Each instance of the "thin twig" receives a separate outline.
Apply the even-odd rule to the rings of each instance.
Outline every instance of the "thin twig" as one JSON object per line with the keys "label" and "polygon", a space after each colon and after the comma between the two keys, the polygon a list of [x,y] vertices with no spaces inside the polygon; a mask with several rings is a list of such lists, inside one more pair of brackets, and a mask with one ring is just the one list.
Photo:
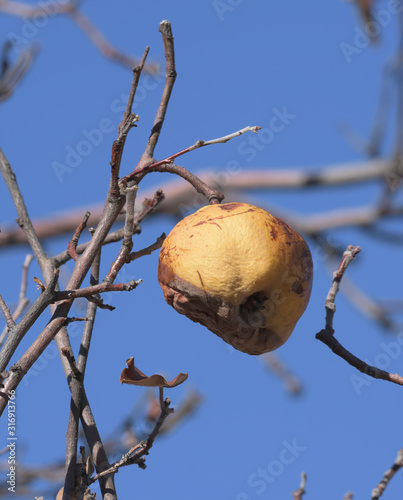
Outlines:
{"label": "thin twig", "polygon": [[147,163],[153,157],[154,153],[164,121],[168,105],[170,98],[177,74],[175,67],[175,59],[173,38],[171,24],[169,21],[164,20],[160,23],[159,30],[162,36],[166,63],[166,77],[164,89],[158,110],[156,114],[150,137],[144,152],[140,160],[139,165],[142,165],[142,159]]}
{"label": "thin twig", "polygon": [[53,278],[44,291],[38,298],[20,321],[13,329],[13,335],[7,337],[3,347],[0,351],[0,373],[5,370],[12,356],[25,335],[38,318],[53,301],[59,273],[57,269],[53,274]]}
{"label": "thin twig", "polygon": [[[164,199],[164,193],[160,190],[158,190],[151,199],[147,198],[143,201],[141,209],[135,212],[134,219],[134,232],[138,231],[140,223],[144,220],[144,218],[155,210]],[[104,245],[120,241],[124,236],[124,228],[117,230],[109,233],[105,238],[103,244]],[[53,260],[58,267],[70,260],[70,256],[65,251],[55,256]],[[77,254],[82,254],[87,247],[89,242],[81,244],[76,248]]]}
{"label": "thin twig", "polygon": [[[223,201],[224,195],[211,187],[196,176],[183,167],[173,163],[176,158],[194,150],[202,147],[226,142],[247,132],[252,132],[257,133],[260,128],[256,126],[252,127],[248,126],[243,129],[223,137],[207,141],[199,140],[193,145],[170,156],[161,161],[153,162],[151,156],[147,161],[143,161],[145,164],[141,167],[137,166],[134,171],[121,179],[120,184],[124,185],[131,180],[136,179],[140,180],[145,174],[152,172],[167,172],[179,175],[190,183],[194,188],[208,199],[210,203],[217,203]],[[149,137],[151,141],[153,136]],[[139,165],[142,163],[140,159]]]}
{"label": "thin twig", "polygon": [[201,147],[218,144],[223,144],[234,138],[239,136],[247,132],[251,132],[256,133],[262,128],[258,126],[248,126],[238,131],[222,137],[207,141],[201,140],[196,141],[196,143],[191,146],[172,155],[160,161],[154,163],[136,171],[136,174],[139,174],[145,171],[147,171],[163,165],[173,163],[176,158],[194,150],[201,148]]}
{"label": "thin twig", "polygon": [[109,191],[112,196],[118,196],[119,190],[119,184],[118,186],[120,167],[124,148],[128,132],[134,127],[139,118],[136,114],[132,113],[133,103],[139,80],[144,67],[149,50],[147,46],[141,60],[137,66],[133,68],[133,75],[131,87],[125,111],[121,122],[118,127],[118,136],[112,145],[111,162],[111,178]]}
{"label": "thin twig", "polygon": [[121,122],[118,127],[118,131],[120,132],[129,119],[132,112],[133,103],[140,77],[144,67],[146,59],[150,50],[148,46],[147,46],[144,51],[142,58],[139,64],[133,67],[133,76],[131,88],[129,94],[129,96],[124,114]]}
{"label": "thin twig", "polygon": [[165,200],[165,196],[164,192],[160,189],[158,189],[151,198],[145,198],[143,202],[140,210],[136,213],[135,218],[135,224],[138,225],[145,219],[145,217],[155,211],[157,207],[159,207],[160,203]]}
{"label": "thin twig", "polygon": [[4,180],[11,195],[19,216],[18,223],[24,232],[29,243],[39,263],[40,262],[44,262],[48,258],[43,250],[30,218],[23,198],[18,186],[15,174],[12,170],[10,164],[0,148],[0,170]]}
{"label": "thin twig", "polygon": [[340,344],[334,336],[333,321],[336,308],[335,305],[335,299],[340,287],[341,280],[348,266],[360,250],[360,247],[356,247],[349,245],[343,255],[343,257],[338,269],[335,271],[333,280],[325,303],[326,315],[325,328],[316,334],[316,338],[325,344],[337,355],[346,361],[352,366],[361,372],[366,374],[374,378],[377,378],[392,382],[399,385],[403,385],[403,377],[398,374],[392,374],[369,365],[351,353]]}
{"label": "thin twig", "polygon": [[136,195],[138,189],[138,185],[132,185],[125,188],[126,200],[126,213],[125,224],[123,230],[123,239],[120,251],[114,262],[112,264],[110,270],[104,279],[102,284],[110,284],[114,282],[119,272],[123,266],[128,260],[128,257],[133,247],[134,217],[134,207]]}
{"label": "thin twig", "polygon": [[129,261],[133,261],[137,259],[146,255],[150,255],[153,252],[161,247],[166,237],[165,233],[163,233],[154,243],[148,246],[147,247],[135,252],[132,252],[128,257]]}
{"label": "thin twig", "polygon": [[325,302],[326,316],[326,329],[333,330],[333,319],[335,312],[336,308],[335,303],[335,299],[340,287],[340,283],[343,276],[348,266],[359,252],[361,251],[360,247],[356,246],[349,245],[344,253],[340,264],[338,268],[333,275],[333,280]]}
{"label": "thin twig", "polygon": [[302,500],[303,495],[306,493],[305,488],[306,488],[307,474],[304,472],[301,473],[301,478],[300,485],[298,489],[292,492],[293,498],[293,500]]}
{"label": "thin twig", "polygon": [[10,310],[6,304],[3,298],[0,293],[0,307],[6,320],[7,329],[9,330],[13,330],[15,326],[16,326]]}
{"label": "thin twig", "polygon": [[0,78],[0,102],[4,101],[12,95],[19,82],[24,76],[31,65],[37,52],[35,47],[30,47],[27,49],[21,50],[17,62],[12,66],[9,65],[8,61],[4,61],[4,58],[8,58],[8,52],[12,46],[10,42],[4,45],[3,54],[3,68],[6,67]]}
{"label": "thin twig", "polygon": [[126,283],[116,283],[118,284],[104,282],[100,284],[88,287],[75,290],[66,290],[54,293],[54,302],[58,302],[67,299],[73,299],[83,297],[89,298],[90,297],[97,294],[102,293],[114,291],[130,291],[136,288],[139,284],[143,283],[141,279],[137,280],[132,280]]}
{"label": "thin twig", "polygon": [[73,236],[67,246],[67,252],[71,257],[74,261],[75,260],[79,257],[76,251],[77,244],[80,237],[87,224],[88,220],[90,216],[91,215],[89,211],[86,211],[82,221],[78,226],[75,231]]}
{"label": "thin twig", "polygon": [[91,484],[100,478],[100,477],[116,473],[121,467],[136,463],[141,468],[146,468],[143,457],[149,452],[165,421],[170,414],[174,412],[174,408],[170,408],[170,399],[166,397],[165,401],[161,401],[161,413],[154,427],[147,440],[136,445],[118,461],[113,464],[109,469],[91,478]]}
{"label": "thin twig", "polygon": [[403,466],[403,448],[398,451],[397,456],[393,464],[384,474],[382,479],[378,485],[372,491],[371,500],[379,500],[386,488],[389,482],[394,476]]}
{"label": "thin twig", "polygon": [[[97,306],[93,302],[89,302],[87,308],[87,321],[84,328],[77,360],[77,367],[81,373],[84,379],[85,371],[89,353],[90,346],[95,320],[97,310]],[[99,283],[100,256],[100,251],[94,259],[91,269],[91,274],[90,283],[92,287]]]}

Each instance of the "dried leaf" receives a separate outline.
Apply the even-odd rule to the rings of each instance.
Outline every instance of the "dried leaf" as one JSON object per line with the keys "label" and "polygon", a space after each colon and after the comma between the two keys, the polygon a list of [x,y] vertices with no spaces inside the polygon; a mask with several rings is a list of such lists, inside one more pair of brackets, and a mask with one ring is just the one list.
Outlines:
{"label": "dried leaf", "polygon": [[142,373],[139,369],[135,367],[134,362],[134,358],[132,357],[126,361],[127,367],[122,372],[120,378],[120,382],[139,386],[154,387],[164,387],[171,388],[181,384],[188,378],[188,374],[186,372],[185,374],[181,373],[171,381],[169,383],[162,375],[155,374],[149,377]]}
{"label": "dried leaf", "polygon": [[46,288],[43,284],[41,280],[39,278],[35,277],[33,279],[34,281],[37,285],[37,290],[41,289],[41,291],[44,291]]}

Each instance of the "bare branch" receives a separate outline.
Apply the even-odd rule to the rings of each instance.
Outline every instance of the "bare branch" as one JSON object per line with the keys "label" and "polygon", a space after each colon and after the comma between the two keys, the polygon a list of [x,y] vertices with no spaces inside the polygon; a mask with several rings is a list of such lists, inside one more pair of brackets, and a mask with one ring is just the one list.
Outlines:
{"label": "bare branch", "polygon": [[40,262],[44,262],[48,258],[43,250],[31,221],[23,198],[17,183],[16,176],[2,150],[0,148],[0,171],[11,195],[19,216],[18,223],[23,230],[28,241],[39,263]]}
{"label": "bare branch", "polygon": [[133,76],[132,83],[126,108],[121,122],[118,128],[119,133],[127,122],[132,112],[133,103],[140,77],[142,72],[144,68],[145,62],[149,52],[149,47],[147,46],[144,51],[142,58],[139,64],[133,67]]}
{"label": "bare branch", "polygon": [[67,247],[67,252],[71,257],[74,261],[75,260],[79,257],[76,251],[77,244],[80,237],[87,224],[88,220],[90,216],[91,215],[89,211],[86,211],[82,221],[78,226],[74,233],[74,234]]}
{"label": "bare branch", "polygon": [[142,167],[138,167],[130,174],[121,179],[120,183],[124,185],[132,179],[136,179],[140,180],[146,174],[152,172],[167,172],[179,175],[186,180],[199,192],[205,196],[211,203],[219,203],[224,199],[224,195],[211,187],[186,169],[173,163],[174,159],[178,157],[201,147],[221,143],[225,143],[232,139],[250,131],[256,133],[261,127],[246,127],[241,130],[223,137],[207,141],[199,140],[193,145],[160,161],[156,162],[149,161]]}
{"label": "bare branch", "polygon": [[35,47],[30,47],[21,51],[17,61],[14,65],[10,65],[8,58],[8,52],[11,47],[11,43],[6,43],[3,49],[3,70],[0,79],[0,102],[4,101],[12,95],[19,82],[23,77],[33,62],[36,51]]}
{"label": "bare branch", "polygon": [[389,482],[394,476],[403,466],[403,448],[398,451],[396,459],[392,466],[385,472],[381,481],[372,492],[371,500],[379,500],[386,488]]}
{"label": "bare branch", "polygon": [[[211,170],[200,173],[198,177],[206,184],[216,189],[225,189],[227,193],[232,191],[238,202],[242,197],[242,191],[258,189],[300,189],[307,188],[312,189],[324,186],[339,186],[379,179],[383,181],[387,178],[400,179],[403,175],[402,167],[394,160],[382,159],[374,159],[367,161],[331,165],[320,169],[286,168],[278,169],[250,169],[241,165],[237,167],[236,174],[231,175],[231,171],[227,171],[225,167],[218,169],[218,174]],[[319,223],[312,218],[307,225],[302,218],[293,217],[305,230],[318,232],[326,224],[331,222],[333,227],[340,227],[347,223],[351,225],[373,223],[385,216],[384,212],[367,207],[359,208],[354,207],[339,215],[343,215],[343,222],[337,222],[338,215],[331,212],[320,220],[320,227],[313,227]],[[34,226],[40,239],[73,232],[81,221],[82,217],[82,210],[73,211],[69,209],[67,213],[36,220]],[[159,208],[160,212],[176,215],[181,215],[180,206],[194,205],[194,188],[187,183],[175,180],[163,183],[163,188],[166,198],[165,203]],[[0,247],[24,243],[28,240],[20,230],[3,228],[0,234]],[[89,207],[92,217],[92,221],[94,225],[98,224],[104,207],[98,206]],[[145,197],[152,198],[156,189],[153,187],[144,193]],[[226,173],[224,185],[220,173]],[[118,220],[123,220],[125,215],[121,215]],[[372,211],[368,218],[368,210]]]}
{"label": "bare branch", "polygon": [[247,132],[257,133],[261,128],[257,126],[248,126],[238,131],[227,135],[223,137],[207,141],[201,140],[196,141],[196,143],[191,146],[172,155],[163,160],[153,163],[136,171],[137,175],[146,171],[152,170],[158,167],[168,163],[173,163],[176,158],[194,150],[198,149],[202,147],[216,144],[225,143],[232,139],[241,135]]}
{"label": "bare branch", "polygon": [[[158,190],[151,199],[146,198],[143,202],[141,208],[135,212],[134,219],[134,232],[138,232],[141,223],[147,215],[151,214],[159,205],[164,199],[164,195],[161,190]],[[108,234],[105,238],[103,245],[113,243],[121,240],[124,236],[124,227]],[[60,266],[69,260],[70,258],[66,251],[54,257],[54,260],[57,266]],[[78,254],[83,253],[89,243],[83,243],[76,248]]]}
{"label": "bare branch", "polygon": [[119,193],[119,187],[118,182],[122,157],[127,135],[131,129],[140,118],[132,112],[133,103],[139,80],[144,67],[149,50],[147,46],[139,64],[133,68],[133,75],[131,87],[125,111],[121,122],[118,127],[118,136],[112,145],[111,162],[111,179],[109,191],[111,196],[116,197]]}
{"label": "bare branch", "polygon": [[333,330],[333,319],[336,308],[335,305],[335,299],[340,287],[340,283],[343,276],[348,266],[352,261],[355,257],[361,250],[358,246],[354,247],[351,245],[347,247],[347,248],[343,255],[342,260],[338,268],[333,275],[333,280],[325,302],[326,316],[326,329]]}
{"label": "bare branch", "polygon": [[335,299],[339,289],[341,280],[348,266],[354,258],[362,249],[349,245],[343,255],[343,257],[338,269],[335,271],[333,281],[326,299],[325,305],[326,313],[326,321],[325,328],[316,334],[316,338],[325,344],[337,355],[346,361],[352,366],[361,372],[375,378],[381,379],[392,382],[399,385],[403,385],[403,377],[398,374],[392,374],[369,365],[352,354],[340,344],[334,336],[333,321],[336,308],[335,305]]}
{"label": "bare branch", "polygon": [[9,330],[13,330],[15,326],[16,326],[10,310],[6,304],[2,296],[0,294],[0,307],[6,320],[7,327]]}
{"label": "bare branch", "polygon": [[294,500],[302,500],[303,495],[306,493],[305,488],[306,488],[307,474],[304,472],[302,472],[301,475],[301,480],[299,488],[292,493],[293,497]]}
{"label": "bare branch", "polygon": [[113,291],[130,291],[136,288],[139,284],[143,283],[141,279],[137,280],[132,280],[126,283],[116,283],[118,284],[104,282],[100,284],[84,288],[73,290],[66,290],[58,292],[55,292],[53,301],[57,302],[68,299],[73,299],[81,297],[85,297],[88,298],[92,296],[97,294],[102,293]]}
{"label": "bare branch", "polygon": [[[54,272],[52,281],[48,285],[43,293],[39,297],[20,321],[13,329],[12,334],[8,336],[0,352],[0,373],[5,370],[12,356],[25,335],[37,319],[53,300],[58,278],[58,272]],[[37,354],[39,358],[41,353]]]}
{"label": "bare branch", "polygon": [[[97,310],[97,306],[93,302],[89,302],[87,308],[87,321],[84,327],[77,363],[77,367],[81,373],[84,379],[85,372],[90,346]],[[91,269],[90,285],[95,287],[99,282],[100,256],[100,251],[94,259]]]}
{"label": "bare branch", "polygon": [[137,444],[126,453],[119,461],[114,463],[109,469],[91,478],[91,484],[100,478],[107,475],[114,474],[122,467],[136,463],[141,469],[146,467],[143,457],[148,454],[165,421],[170,414],[174,412],[174,409],[170,408],[170,399],[167,398],[161,402],[161,413],[152,431],[146,441],[141,443]]}
{"label": "bare branch", "polygon": [[128,257],[130,261],[133,261],[137,259],[146,255],[150,255],[154,250],[160,249],[166,237],[165,233],[163,233],[154,243],[143,249],[135,252],[132,252]]}
{"label": "bare branch", "polygon": [[134,207],[138,185],[132,185],[125,188],[126,200],[126,213],[125,224],[123,230],[123,239],[120,251],[112,265],[110,270],[104,280],[104,284],[108,284],[113,283],[116,278],[118,273],[126,262],[128,262],[129,255],[133,247],[133,243],[132,239],[134,230]]}
{"label": "bare branch", "polygon": [[150,137],[144,152],[140,160],[139,164],[141,167],[144,163],[148,163],[153,156],[164,121],[168,105],[176,77],[174,47],[171,23],[165,20],[160,23],[159,31],[161,32],[163,41],[166,64],[166,80],[162,96],[158,110],[156,114]]}

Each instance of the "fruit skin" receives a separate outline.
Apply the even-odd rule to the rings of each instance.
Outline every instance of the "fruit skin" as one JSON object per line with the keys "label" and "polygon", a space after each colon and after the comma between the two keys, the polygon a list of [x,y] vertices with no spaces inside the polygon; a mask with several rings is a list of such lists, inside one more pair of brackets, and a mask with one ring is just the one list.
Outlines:
{"label": "fruit skin", "polygon": [[282,220],[255,206],[243,203],[229,203],[205,206],[176,225],[165,240],[160,252],[158,270],[158,279],[166,301],[180,313],[205,326],[235,348],[249,354],[256,355],[271,351],[282,345],[289,337],[308,304],[311,292],[313,268],[311,253],[304,239]]}

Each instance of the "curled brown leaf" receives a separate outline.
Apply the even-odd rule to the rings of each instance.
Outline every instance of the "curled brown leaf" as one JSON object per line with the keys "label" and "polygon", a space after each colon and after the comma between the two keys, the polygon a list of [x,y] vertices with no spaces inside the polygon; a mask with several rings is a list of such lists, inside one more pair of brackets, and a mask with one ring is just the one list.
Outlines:
{"label": "curled brown leaf", "polygon": [[133,385],[149,387],[164,387],[171,388],[181,384],[188,378],[188,373],[179,373],[172,381],[167,381],[163,376],[156,374],[152,375],[149,377],[139,370],[134,364],[134,358],[130,357],[126,362],[127,366],[122,372],[120,378],[120,382]]}

